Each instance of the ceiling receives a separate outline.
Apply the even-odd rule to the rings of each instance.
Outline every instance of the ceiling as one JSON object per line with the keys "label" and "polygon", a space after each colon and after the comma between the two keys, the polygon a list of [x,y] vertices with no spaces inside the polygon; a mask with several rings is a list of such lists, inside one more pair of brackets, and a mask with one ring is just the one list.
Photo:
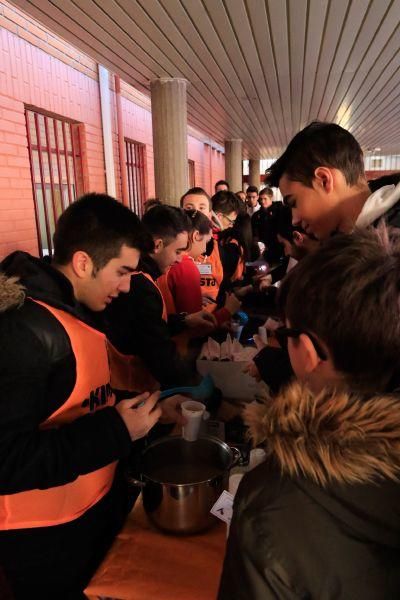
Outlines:
{"label": "ceiling", "polygon": [[14,4],[149,96],[149,80],[159,77],[182,77],[188,79],[188,123],[223,145],[224,139],[242,138],[244,158],[261,158],[276,157],[295,133],[313,119],[334,121],[351,130],[365,150],[379,148],[381,153],[395,154],[400,152],[400,0],[12,0]]}

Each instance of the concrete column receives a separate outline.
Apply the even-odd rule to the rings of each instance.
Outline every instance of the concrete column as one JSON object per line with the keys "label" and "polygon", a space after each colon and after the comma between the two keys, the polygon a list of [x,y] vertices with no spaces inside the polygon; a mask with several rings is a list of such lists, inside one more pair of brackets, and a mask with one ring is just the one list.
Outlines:
{"label": "concrete column", "polygon": [[99,64],[98,66],[101,109],[103,138],[103,144],[105,163],[106,186],[108,194],[115,198],[116,196],[116,189],[115,172],[113,148],[112,122],[111,111],[111,101],[109,83],[109,72],[106,68]]}
{"label": "concrete column", "polygon": [[260,187],[260,160],[256,160],[250,159],[249,162],[249,185],[254,186],[256,186],[259,191]]}
{"label": "concrete column", "polygon": [[225,140],[225,175],[230,187],[231,191],[236,192],[242,189],[242,139],[233,139],[231,140]]}
{"label": "concrete column", "polygon": [[151,81],[151,96],[154,158],[155,188],[155,194],[161,201],[172,205],[179,206],[181,196],[188,190],[188,163],[187,140],[187,107],[186,96],[187,80],[179,78],[162,78]]}

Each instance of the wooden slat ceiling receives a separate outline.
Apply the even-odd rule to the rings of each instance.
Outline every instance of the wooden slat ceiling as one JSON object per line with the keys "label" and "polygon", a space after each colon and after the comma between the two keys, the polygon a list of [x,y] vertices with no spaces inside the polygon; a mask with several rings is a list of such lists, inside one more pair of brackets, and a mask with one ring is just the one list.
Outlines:
{"label": "wooden slat ceiling", "polygon": [[277,156],[295,133],[313,119],[335,121],[351,131],[366,150],[380,147],[382,153],[400,153],[400,0],[13,0],[14,4],[120,76],[141,91],[149,95],[149,80],[162,76],[186,78],[190,83],[188,90],[188,118],[191,125],[222,145],[225,138],[243,138],[244,158],[267,158]]}

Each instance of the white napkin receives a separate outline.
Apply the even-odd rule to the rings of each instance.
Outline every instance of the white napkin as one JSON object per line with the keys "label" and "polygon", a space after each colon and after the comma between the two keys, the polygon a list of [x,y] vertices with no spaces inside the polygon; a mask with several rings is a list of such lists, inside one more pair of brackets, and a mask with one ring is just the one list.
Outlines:
{"label": "white napkin", "polygon": [[234,339],[228,333],[226,340],[221,345],[212,338],[208,338],[207,342],[204,343],[199,356],[200,359],[209,360],[226,360],[238,362],[241,361],[249,362],[258,352],[257,348],[251,347],[244,347],[238,340]]}

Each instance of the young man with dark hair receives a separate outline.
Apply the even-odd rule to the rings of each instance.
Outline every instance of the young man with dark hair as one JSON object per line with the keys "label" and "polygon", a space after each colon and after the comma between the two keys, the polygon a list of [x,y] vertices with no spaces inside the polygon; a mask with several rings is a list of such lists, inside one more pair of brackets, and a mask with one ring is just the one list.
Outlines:
{"label": "young man with dark hair", "polygon": [[[139,267],[139,272],[132,277],[128,293],[118,298],[106,311],[107,333],[113,345],[121,355],[120,360],[128,365],[132,373],[132,367],[139,369],[144,381],[149,381],[148,374],[152,376],[154,387],[159,383],[163,389],[185,383],[192,377],[189,365],[178,356],[177,349],[172,337],[187,328],[203,327],[210,332],[214,327],[215,319],[205,311],[188,315],[184,313],[168,316],[162,294],[157,285],[157,280],[173,263],[181,261],[183,254],[188,246],[188,232],[192,229],[190,220],[182,209],[165,205],[154,207],[143,216],[142,223],[151,235],[154,246],[152,251],[142,257]],[[124,381],[116,387],[122,391],[141,391],[141,389],[131,390]]]}
{"label": "young man with dark hair", "polygon": [[260,208],[258,189],[256,186],[248,186],[246,192],[247,212],[251,218]]}
{"label": "young man with dark hair", "polygon": [[223,231],[233,226],[236,220],[236,218],[240,210],[240,201],[234,193],[229,191],[219,191],[211,198],[212,207],[215,217],[215,222],[217,223],[219,230]]}
{"label": "young man with dark hair", "polygon": [[318,239],[323,239],[337,232],[350,232],[356,227],[364,227],[377,223],[382,216],[392,226],[400,227],[400,185],[379,185],[374,181],[375,190],[372,194],[365,175],[362,149],[355,139],[348,131],[333,123],[326,123],[315,121],[294,136],[283,154],[267,171],[267,183],[272,186],[279,187],[284,199],[284,203],[292,208],[294,224],[302,224],[306,232],[314,234]]}
{"label": "young man with dark hair", "polygon": [[229,183],[225,180],[220,180],[215,183],[215,189],[214,187],[215,193],[216,193],[220,191],[229,191],[230,189]]}
{"label": "young man with dark hair", "polygon": [[266,600],[274,598],[397,598],[400,587],[400,522],[398,508],[400,500],[400,396],[400,344],[399,283],[400,251],[399,238],[389,242],[388,231],[382,227],[332,237],[288,274],[281,286],[280,300],[287,322],[276,334],[287,345],[292,366],[298,379],[277,397],[248,407],[244,415],[255,444],[261,444],[266,450],[267,460],[243,478],[236,497],[218,600]]}
{"label": "young man with dark hair", "polygon": [[269,237],[269,223],[271,216],[273,213],[273,191],[269,186],[260,191],[258,196],[259,208],[253,215],[251,218],[251,223],[255,243],[259,241],[266,245],[268,244]]}
{"label": "young man with dark hair", "polygon": [[242,204],[237,195],[232,192],[226,191],[216,193],[212,198],[213,211],[219,226],[218,237],[219,251],[223,268],[223,281],[220,287],[217,301],[220,306],[222,305],[226,294],[232,291],[234,282],[242,280],[245,268],[245,261],[251,259],[252,245],[252,236],[250,219],[247,214],[241,211]]}
{"label": "young man with dark hair", "polygon": [[151,240],[136,215],[117,201],[103,194],[90,194],[71,204],[58,220],[54,237],[55,254],[52,265],[22,252],[14,252],[2,262],[0,280],[0,336],[1,358],[0,387],[0,563],[11,585],[15,598],[82,598],[82,591],[122,525],[136,495],[128,492],[118,469],[118,461],[130,454],[131,440],[143,437],[161,416],[157,394],[147,394],[117,404],[111,387],[106,337],[94,324],[92,311],[101,311],[123,292],[127,292],[141,252],[151,247]]}
{"label": "young man with dark hair", "polygon": [[180,203],[181,208],[185,210],[198,210],[207,216],[211,221],[212,217],[212,205],[211,198],[203,188],[197,187],[193,187],[188,190],[181,198]]}

